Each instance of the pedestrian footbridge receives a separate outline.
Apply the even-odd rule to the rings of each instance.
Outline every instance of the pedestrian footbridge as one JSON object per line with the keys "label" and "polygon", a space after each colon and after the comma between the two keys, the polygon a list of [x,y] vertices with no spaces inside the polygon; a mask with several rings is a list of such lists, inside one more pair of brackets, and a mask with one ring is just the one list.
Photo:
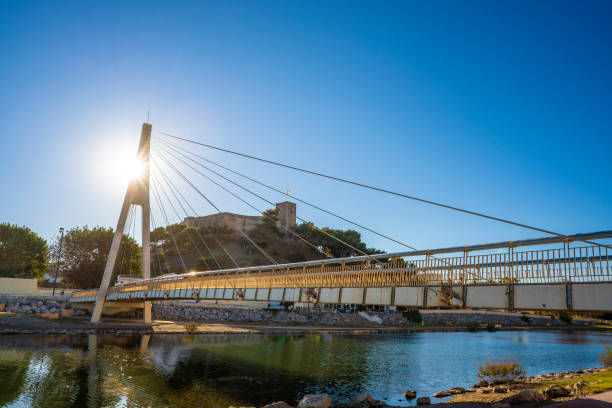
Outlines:
{"label": "pedestrian footbridge", "polygon": [[[142,307],[148,301],[195,300],[228,303],[276,302],[293,303],[396,306],[402,308],[426,308],[453,307],[522,310],[539,310],[597,312],[612,312],[612,282],[611,265],[612,251],[605,246],[580,246],[581,241],[612,238],[612,230],[594,233],[446,248],[253,267],[200,272],[158,277],[110,287],[105,298],[105,314]],[[73,293],[71,300],[77,307],[92,309],[98,297],[98,290]]]}

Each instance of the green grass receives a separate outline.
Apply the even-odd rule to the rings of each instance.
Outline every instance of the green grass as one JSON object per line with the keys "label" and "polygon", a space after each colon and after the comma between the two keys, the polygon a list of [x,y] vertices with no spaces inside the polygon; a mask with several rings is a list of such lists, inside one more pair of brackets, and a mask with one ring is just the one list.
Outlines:
{"label": "green grass", "polygon": [[541,388],[543,390],[552,385],[568,386],[583,380],[587,385],[581,390],[585,390],[588,394],[595,393],[599,393],[612,390],[612,370],[610,369],[603,372],[578,378],[559,380],[561,381],[546,382]]}

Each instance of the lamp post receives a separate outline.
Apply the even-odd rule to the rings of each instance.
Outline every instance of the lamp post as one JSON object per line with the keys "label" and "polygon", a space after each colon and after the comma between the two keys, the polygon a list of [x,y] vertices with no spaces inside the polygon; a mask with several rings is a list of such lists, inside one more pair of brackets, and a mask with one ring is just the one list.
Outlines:
{"label": "lamp post", "polygon": [[56,268],[54,281],[53,288],[53,292],[52,296],[55,296],[55,294],[57,279],[59,270],[59,266],[61,257],[62,245],[63,241],[64,229],[63,227],[60,227],[59,231],[61,235],[60,234],[60,239],[58,252],[56,264]]}

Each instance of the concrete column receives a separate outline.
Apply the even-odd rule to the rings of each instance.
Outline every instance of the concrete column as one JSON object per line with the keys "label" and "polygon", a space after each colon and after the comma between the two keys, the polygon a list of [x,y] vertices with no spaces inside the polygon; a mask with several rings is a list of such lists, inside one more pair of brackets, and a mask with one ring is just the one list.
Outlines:
{"label": "concrete column", "polygon": [[108,289],[117,257],[130,205],[130,200],[128,194],[126,194],[113,239],[107,260],[104,272],[98,293],[91,319],[92,324],[100,321]]}
{"label": "concrete column", "polygon": [[[150,279],[151,258],[150,241],[150,193],[149,189],[150,175],[150,151],[151,125],[147,124],[143,124],[139,149],[139,157],[142,162],[144,167],[143,171],[140,199],[142,207],[142,251],[143,279]],[[143,317],[145,323],[151,323],[151,301],[144,301]]]}

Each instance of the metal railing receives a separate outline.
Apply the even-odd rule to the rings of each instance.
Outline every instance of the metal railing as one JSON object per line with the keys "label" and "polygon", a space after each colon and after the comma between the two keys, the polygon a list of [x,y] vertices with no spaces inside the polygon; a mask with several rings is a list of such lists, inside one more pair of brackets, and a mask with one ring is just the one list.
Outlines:
{"label": "metal railing", "polygon": [[[592,246],[570,247],[571,242],[587,239],[611,238],[612,230],[598,233],[573,235],[563,239],[557,237],[421,251],[404,252],[392,254],[380,254],[370,257],[365,256],[286,264],[192,273],[154,278],[115,286],[109,289],[108,294],[186,289],[198,290],[212,288],[229,288],[336,287],[442,286],[527,283],[600,282],[612,280],[611,250],[604,246]],[[515,251],[518,246],[549,245],[561,242],[561,248]],[[72,294],[74,299],[93,296],[98,292],[94,290]],[[505,248],[507,253],[469,254],[478,251],[500,249]],[[442,257],[435,254],[447,254],[463,252],[459,255]],[[374,257],[382,262],[373,262]]]}

